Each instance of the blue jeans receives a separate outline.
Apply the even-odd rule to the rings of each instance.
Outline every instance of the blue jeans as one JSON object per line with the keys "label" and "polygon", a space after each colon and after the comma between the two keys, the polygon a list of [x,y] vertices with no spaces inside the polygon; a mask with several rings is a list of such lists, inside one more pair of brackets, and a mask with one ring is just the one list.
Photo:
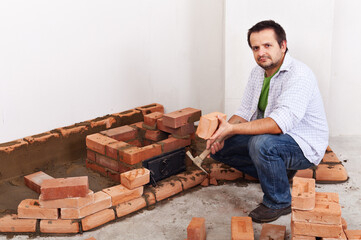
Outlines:
{"label": "blue jeans", "polygon": [[291,196],[288,175],[294,174],[297,170],[306,169],[314,165],[306,159],[298,144],[294,141],[292,137],[287,134],[273,135],[265,134],[263,135],[236,135],[226,140],[223,148],[215,154],[210,156],[214,159],[224,163],[251,176],[259,179],[264,194],[263,199],[263,204],[269,208],[276,209],[287,207],[291,205]]}

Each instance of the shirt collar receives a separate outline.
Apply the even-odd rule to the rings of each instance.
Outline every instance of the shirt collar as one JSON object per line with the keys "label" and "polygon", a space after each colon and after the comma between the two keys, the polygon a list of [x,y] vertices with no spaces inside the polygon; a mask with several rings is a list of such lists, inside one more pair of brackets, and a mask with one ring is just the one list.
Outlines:
{"label": "shirt collar", "polygon": [[293,61],[293,58],[289,55],[291,54],[285,53],[285,56],[283,62],[279,71],[279,72],[283,71],[287,71],[290,70],[292,61]]}

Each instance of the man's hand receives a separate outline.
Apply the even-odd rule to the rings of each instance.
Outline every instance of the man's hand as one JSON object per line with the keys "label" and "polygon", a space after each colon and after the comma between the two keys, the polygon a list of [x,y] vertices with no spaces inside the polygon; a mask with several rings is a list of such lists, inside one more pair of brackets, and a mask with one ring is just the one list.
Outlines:
{"label": "man's hand", "polygon": [[219,126],[218,129],[211,137],[207,142],[207,149],[211,149],[211,153],[214,154],[223,148],[224,144],[224,140],[230,135],[232,134],[233,129],[233,125],[229,123],[225,120],[217,116],[219,122]]}

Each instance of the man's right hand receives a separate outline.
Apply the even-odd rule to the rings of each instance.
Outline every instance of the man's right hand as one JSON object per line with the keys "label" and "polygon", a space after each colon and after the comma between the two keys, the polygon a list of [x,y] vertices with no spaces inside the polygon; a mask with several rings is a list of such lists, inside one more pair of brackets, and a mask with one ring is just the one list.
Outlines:
{"label": "man's right hand", "polygon": [[207,142],[207,149],[210,149],[212,154],[214,154],[223,148],[224,144],[224,140],[228,138],[228,136],[232,134],[233,128],[232,124],[228,123],[227,121],[223,119],[218,117],[219,125],[218,129],[211,137]]}

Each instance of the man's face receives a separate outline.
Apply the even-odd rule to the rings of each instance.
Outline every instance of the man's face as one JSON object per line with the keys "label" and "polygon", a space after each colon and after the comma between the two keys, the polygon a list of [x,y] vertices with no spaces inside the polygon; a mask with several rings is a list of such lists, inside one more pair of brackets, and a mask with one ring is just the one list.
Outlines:
{"label": "man's face", "polygon": [[256,61],[259,66],[266,70],[266,73],[270,71],[270,72],[275,71],[278,69],[282,62],[284,54],[286,51],[286,41],[283,41],[280,47],[276,39],[276,36],[273,29],[265,29],[259,32],[255,32],[250,35],[250,41],[252,50]]}

